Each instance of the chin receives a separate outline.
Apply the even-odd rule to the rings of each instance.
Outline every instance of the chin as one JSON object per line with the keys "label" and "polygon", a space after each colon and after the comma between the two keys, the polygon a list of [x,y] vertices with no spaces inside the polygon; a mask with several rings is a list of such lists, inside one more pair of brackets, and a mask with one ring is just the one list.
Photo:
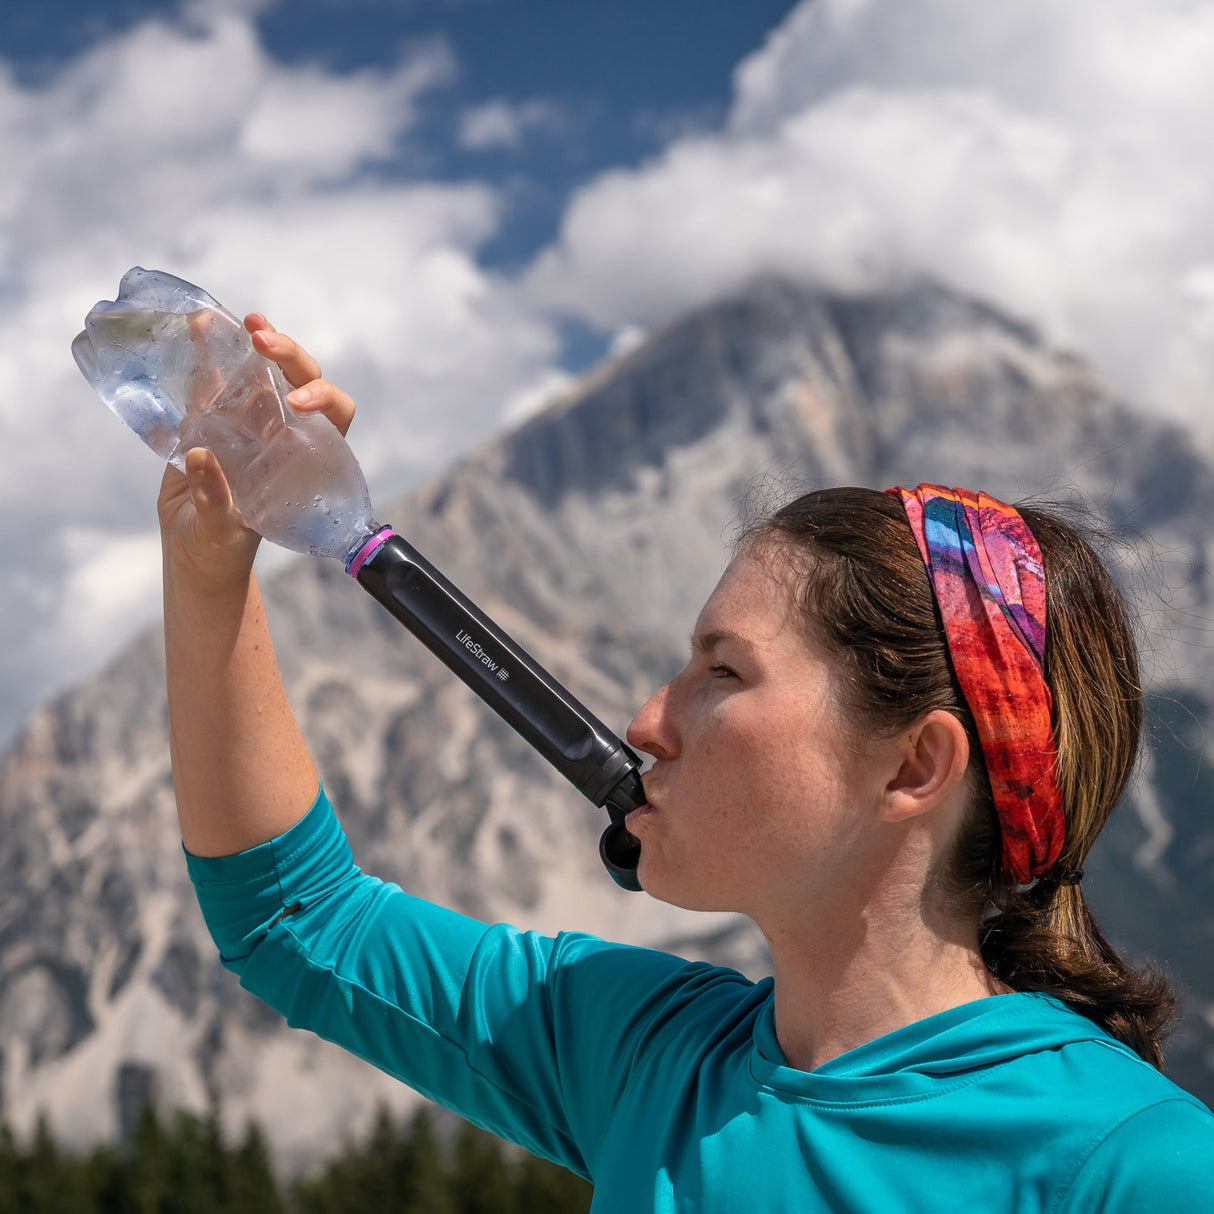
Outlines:
{"label": "chin", "polygon": [[728,911],[735,908],[725,905],[719,894],[714,892],[709,885],[690,879],[688,872],[677,870],[673,871],[659,862],[647,862],[644,847],[637,871],[638,880],[644,892],[660,902],[685,910],[702,912],[715,911]]}

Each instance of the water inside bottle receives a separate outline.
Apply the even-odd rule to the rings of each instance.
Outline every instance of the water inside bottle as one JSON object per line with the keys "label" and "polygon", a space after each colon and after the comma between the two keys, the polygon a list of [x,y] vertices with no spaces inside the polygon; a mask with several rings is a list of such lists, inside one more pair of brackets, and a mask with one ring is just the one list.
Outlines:
{"label": "water inside bottle", "polygon": [[295,412],[284,400],[289,387],[276,366],[257,354],[243,325],[203,290],[171,275],[135,268],[124,275],[117,300],[99,302],[87,316],[85,329],[73,342],[73,352],[82,372],[109,407],[162,458],[183,469],[187,450],[202,445],[215,453],[246,523],[271,541],[295,551],[347,560],[376,529],[365,480],[354,456],[338,430],[322,415]]}

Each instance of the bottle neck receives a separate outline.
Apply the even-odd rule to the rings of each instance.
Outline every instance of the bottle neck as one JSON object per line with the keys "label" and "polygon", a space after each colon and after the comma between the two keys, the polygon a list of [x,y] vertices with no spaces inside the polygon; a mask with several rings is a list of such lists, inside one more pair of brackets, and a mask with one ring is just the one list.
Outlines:
{"label": "bottle neck", "polygon": [[[396,534],[390,526],[383,526],[371,531],[369,535],[365,533],[359,537],[346,559],[345,564],[346,572],[355,579],[366,562],[381,545]],[[378,526],[372,523],[372,529]]]}

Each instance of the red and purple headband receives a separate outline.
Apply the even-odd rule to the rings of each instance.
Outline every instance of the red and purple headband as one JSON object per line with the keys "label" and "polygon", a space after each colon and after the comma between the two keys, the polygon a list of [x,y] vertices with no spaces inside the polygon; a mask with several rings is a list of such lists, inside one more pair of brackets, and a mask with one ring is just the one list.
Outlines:
{"label": "red and purple headband", "polygon": [[1002,833],[1004,871],[1023,884],[1046,872],[1060,855],[1065,829],[1061,795],[1055,775],[1056,749],[1051,723],[1052,696],[1044,675],[1046,595],[1042,555],[1035,539],[1016,509],[984,494],[921,483],[914,491],[898,487],[887,492],[900,495],[917,541],[942,618],[952,665],[977,728]]}

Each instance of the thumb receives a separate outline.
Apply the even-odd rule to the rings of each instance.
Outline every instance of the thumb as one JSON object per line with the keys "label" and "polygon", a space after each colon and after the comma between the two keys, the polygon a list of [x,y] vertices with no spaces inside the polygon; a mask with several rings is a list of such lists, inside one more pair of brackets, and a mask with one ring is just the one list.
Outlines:
{"label": "thumb", "polygon": [[234,502],[230,487],[217,458],[209,449],[193,447],[186,455],[185,472],[191,500],[195,510],[200,537],[211,543],[226,543],[247,529]]}
{"label": "thumb", "polygon": [[209,449],[195,446],[186,453],[185,472],[192,502],[200,516],[227,512],[234,508],[230,488],[217,459]]}

